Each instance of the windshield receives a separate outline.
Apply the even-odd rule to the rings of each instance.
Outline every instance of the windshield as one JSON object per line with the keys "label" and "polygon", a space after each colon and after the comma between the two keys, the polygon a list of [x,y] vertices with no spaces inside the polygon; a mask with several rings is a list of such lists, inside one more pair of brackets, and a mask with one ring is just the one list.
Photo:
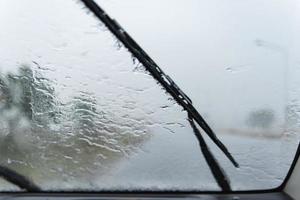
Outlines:
{"label": "windshield", "polygon": [[[111,32],[80,3],[56,0],[51,1],[26,0],[19,2],[4,0],[0,2],[0,54],[1,86],[0,113],[0,164],[25,175],[43,190],[102,191],[163,191],[167,190],[192,191],[216,191],[220,190],[201,152],[186,113],[162,87],[128,51]],[[284,59],[289,53],[274,47],[271,42],[260,39],[253,39],[255,53],[253,63],[244,66],[236,66],[231,63],[227,65],[215,63],[216,67],[209,63],[201,64],[203,72],[197,74],[200,90],[197,90],[196,105],[239,163],[241,168],[236,168],[224,157],[216,146],[203,135],[230,179],[232,190],[270,189],[280,185],[288,170],[296,149],[299,124],[298,92],[294,86],[286,99],[287,86],[281,70],[285,69],[286,63]],[[297,85],[297,65],[287,57],[289,68],[288,75],[293,74],[290,85]],[[14,186],[0,179],[0,191],[19,190]],[[276,72],[269,73],[272,68]],[[261,85],[266,87],[259,89]]]}

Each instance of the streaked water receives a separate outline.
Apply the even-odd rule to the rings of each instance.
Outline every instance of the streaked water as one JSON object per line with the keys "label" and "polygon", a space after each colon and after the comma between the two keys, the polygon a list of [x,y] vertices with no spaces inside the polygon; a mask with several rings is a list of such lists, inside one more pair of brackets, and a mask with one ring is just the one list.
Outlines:
{"label": "streaked water", "polygon": [[[186,119],[186,114],[131,55],[91,13],[87,14],[83,5],[74,1],[51,1],[26,0],[18,2],[6,0],[0,2],[0,56],[1,85],[0,102],[0,164],[5,165],[27,176],[46,190],[219,190],[200,151],[198,144]],[[283,89],[282,79],[272,80],[272,73],[266,74],[242,64],[237,66],[206,67],[207,80],[200,83],[207,83],[206,90],[199,90],[197,102],[201,101],[205,109],[204,116],[240,163],[240,169],[234,168],[219,150],[206,138],[216,156],[230,177],[232,186],[236,190],[267,189],[278,186],[284,178],[292,160],[298,143],[299,127],[299,119],[298,89],[292,88],[293,100],[283,113]],[[257,85],[252,83],[264,84],[267,94],[274,93],[275,100],[265,106],[258,102],[264,90],[257,90]],[[8,184],[1,182],[1,190],[16,190]],[[246,77],[252,77],[243,84],[237,84]],[[238,91],[239,95],[235,96],[229,95]],[[210,101],[211,95],[219,97]],[[230,87],[225,87],[224,81],[229,83]],[[240,112],[249,114],[241,117]],[[219,100],[216,107],[213,102]],[[217,84],[210,84],[212,79]],[[279,102],[278,107],[271,107]],[[270,56],[278,58],[278,54]],[[246,95],[242,96],[246,88]],[[280,71],[279,65],[275,68]],[[233,110],[232,104],[236,105]]]}

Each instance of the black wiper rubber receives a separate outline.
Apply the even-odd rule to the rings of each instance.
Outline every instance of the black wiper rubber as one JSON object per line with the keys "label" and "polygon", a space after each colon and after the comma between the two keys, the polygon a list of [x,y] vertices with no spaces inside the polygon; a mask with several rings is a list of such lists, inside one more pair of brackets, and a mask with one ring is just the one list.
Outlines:
{"label": "black wiper rubber", "polygon": [[220,165],[214,156],[211,152],[205,141],[195,123],[191,116],[188,113],[188,120],[193,130],[195,135],[197,138],[199,142],[200,147],[206,161],[215,179],[222,191],[229,192],[231,191],[230,182],[230,181],[225,172]]}
{"label": "black wiper rubber", "polygon": [[100,7],[92,0],[81,0],[89,10],[93,12],[96,17],[102,21],[105,25],[124,45],[132,54],[135,57],[143,64],[146,69],[166,90],[176,101],[179,104],[187,111],[189,115],[193,118],[212,140],[221,150],[228,158],[232,162],[235,167],[239,167],[238,163],[237,163],[224,144],[218,139],[213,131],[195,108],[192,104],[192,102],[188,96],[181,90],[171,78],[162,71],[159,67],[148,55],[114,19],[110,18],[104,10]]}
{"label": "black wiper rubber", "polygon": [[41,189],[28,179],[24,176],[18,173],[13,170],[3,166],[0,166],[0,177],[4,178],[4,179],[13,184],[18,186],[19,188],[24,189],[29,192],[40,192],[41,190]]}

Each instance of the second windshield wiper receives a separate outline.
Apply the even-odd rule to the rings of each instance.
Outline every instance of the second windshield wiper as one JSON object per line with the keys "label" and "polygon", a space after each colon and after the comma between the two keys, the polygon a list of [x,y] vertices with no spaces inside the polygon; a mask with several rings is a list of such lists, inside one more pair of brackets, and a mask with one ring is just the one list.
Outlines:
{"label": "second windshield wiper", "polygon": [[0,166],[0,177],[1,177],[7,181],[17,186],[22,189],[24,189],[29,192],[40,192],[41,190],[41,189],[28,179],[24,176],[20,174],[13,170],[3,166]]}
{"label": "second windshield wiper", "polygon": [[224,171],[217,161],[213,154],[211,152],[205,141],[191,116],[189,114],[188,116],[188,120],[194,132],[194,133],[198,140],[200,147],[200,148],[209,167],[214,177],[220,188],[224,191],[231,191],[231,188],[229,179]]}

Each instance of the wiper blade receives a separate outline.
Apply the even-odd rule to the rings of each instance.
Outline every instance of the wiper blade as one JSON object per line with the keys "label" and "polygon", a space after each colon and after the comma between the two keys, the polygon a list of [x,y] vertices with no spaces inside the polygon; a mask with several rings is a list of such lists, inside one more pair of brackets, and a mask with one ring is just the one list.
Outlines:
{"label": "wiper blade", "polygon": [[29,192],[40,192],[41,190],[41,189],[28,179],[24,176],[18,173],[13,170],[3,166],[0,166],[0,177],[4,178],[6,180],[11,183],[12,183],[22,189],[24,189]]}
{"label": "wiper blade", "polygon": [[110,18],[106,12],[97,4],[92,0],[81,0],[88,9],[93,12],[96,17],[102,21],[109,30],[117,37],[132,54],[135,57],[143,64],[146,69],[166,90],[176,101],[180,105],[187,111],[191,118],[195,120],[211,139],[220,149],[233,164],[236,167],[240,167],[236,161],[230,153],[224,144],[218,139],[213,131],[192,104],[192,102],[188,96],[180,89],[170,77],[163,72],[159,67],[148,55],[114,19]]}
{"label": "wiper blade", "polygon": [[197,137],[201,150],[208,165],[214,177],[220,188],[224,191],[231,191],[230,182],[225,172],[219,164],[215,157],[214,157],[206,143],[199,130],[194,122],[193,118],[188,113],[188,120],[193,130],[196,137]]}

